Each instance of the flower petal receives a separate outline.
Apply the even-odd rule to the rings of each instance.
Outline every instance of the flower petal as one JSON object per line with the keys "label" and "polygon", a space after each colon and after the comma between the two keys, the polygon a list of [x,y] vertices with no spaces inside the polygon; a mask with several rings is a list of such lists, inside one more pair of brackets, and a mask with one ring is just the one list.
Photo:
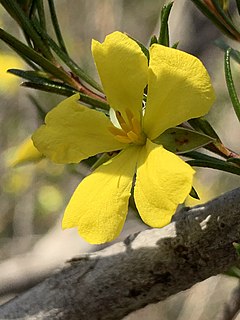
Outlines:
{"label": "flower petal", "polygon": [[33,144],[31,137],[28,137],[18,146],[15,152],[15,153],[9,162],[9,166],[13,166],[12,167],[19,165],[24,164],[28,162],[34,162],[42,159],[44,157],[43,156],[36,148]]}
{"label": "flower petal", "polygon": [[148,94],[146,110],[143,122],[144,130],[147,135],[151,140],[154,139],[167,129],[178,125],[192,118],[200,117],[208,112],[214,101],[215,97],[208,73],[200,60],[193,56],[182,51],[155,44],[150,47],[149,81],[148,82]]}
{"label": "flower petal", "polygon": [[136,182],[134,192],[135,201],[141,217],[145,223],[153,227],[162,227],[169,223],[178,205],[183,202],[191,190],[194,171],[192,168],[176,155],[155,144],[148,140],[146,145],[143,149],[139,158]]}
{"label": "flower petal", "polygon": [[33,141],[38,150],[54,162],[59,163],[77,163],[84,159],[101,152],[108,152],[122,149],[125,145],[117,141],[107,128],[112,125],[109,119],[102,113],[88,108],[78,103],[79,93],[64,100],[56,107],[47,114],[45,121],[46,124],[41,126],[33,135]]}
{"label": "flower petal", "polygon": [[139,117],[141,115],[143,92],[147,82],[147,78],[148,62],[146,57],[137,43],[126,35],[120,32],[114,32],[106,37],[104,42],[102,44],[94,40],[92,42],[92,52],[107,99],[112,108],[121,112],[124,117],[126,116],[125,111],[127,108],[133,112],[135,116]]}
{"label": "flower petal", "polygon": [[6,71],[9,69],[22,69],[26,68],[21,58],[15,55],[10,54],[2,52],[0,52],[0,91],[3,92],[7,92],[8,96],[11,95],[15,95],[20,86],[20,83],[19,78],[12,74]]}
{"label": "flower petal", "polygon": [[106,163],[102,165],[98,168],[81,182],[75,191],[66,209],[62,223],[63,229],[67,228],[78,227],[79,234],[88,242],[94,244],[104,243],[115,239],[121,231],[126,218],[128,207],[128,201],[131,190],[133,177],[136,169],[137,158],[139,154],[140,147],[131,146]]}

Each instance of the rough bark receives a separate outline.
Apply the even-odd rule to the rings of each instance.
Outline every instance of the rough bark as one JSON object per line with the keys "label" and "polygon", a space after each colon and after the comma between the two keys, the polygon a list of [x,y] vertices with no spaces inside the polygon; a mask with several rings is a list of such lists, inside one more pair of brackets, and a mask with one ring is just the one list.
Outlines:
{"label": "rough bark", "polygon": [[113,245],[101,251],[76,258],[70,261],[66,267],[32,289],[0,307],[0,319],[79,319],[83,320],[108,319],[119,320],[131,312],[151,303],[160,301],[209,277],[225,271],[231,266],[238,263],[238,258],[232,243],[240,240],[240,187],[206,204],[192,208],[183,209],[177,216],[174,222],[162,229],[153,229],[144,231],[129,237],[124,241]]}

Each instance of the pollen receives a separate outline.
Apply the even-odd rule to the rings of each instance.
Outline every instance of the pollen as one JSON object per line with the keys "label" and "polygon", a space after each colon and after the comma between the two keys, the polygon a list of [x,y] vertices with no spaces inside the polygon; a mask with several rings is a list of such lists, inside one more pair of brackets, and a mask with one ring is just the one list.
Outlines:
{"label": "pollen", "polygon": [[129,109],[125,109],[126,120],[119,111],[116,111],[116,116],[118,121],[121,128],[118,128],[113,125],[107,129],[114,135],[115,139],[123,143],[130,144],[144,145],[146,141],[146,137],[142,130],[141,124],[140,122]]}

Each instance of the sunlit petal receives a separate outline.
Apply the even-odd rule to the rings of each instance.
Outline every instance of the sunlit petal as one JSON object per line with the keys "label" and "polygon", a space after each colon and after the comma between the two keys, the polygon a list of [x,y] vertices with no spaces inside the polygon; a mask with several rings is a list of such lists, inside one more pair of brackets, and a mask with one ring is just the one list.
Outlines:
{"label": "sunlit petal", "polygon": [[148,94],[146,110],[144,118],[144,130],[150,139],[154,139],[168,128],[173,127],[189,119],[199,117],[207,113],[214,102],[215,97],[208,73],[202,63],[197,58],[182,51],[155,44],[150,47],[150,57],[148,89]]}
{"label": "sunlit petal", "polygon": [[148,62],[146,57],[137,43],[126,35],[120,32],[114,32],[106,37],[105,41],[102,44],[94,40],[92,42],[92,52],[105,93],[109,104],[116,110],[120,111],[123,116],[126,116],[125,111],[127,108],[132,111],[135,115],[139,117],[141,113],[142,101],[144,88],[147,83],[147,78]]}
{"label": "sunlit petal", "polygon": [[132,185],[133,174],[135,173],[137,158],[139,154],[140,147],[136,147],[132,146],[124,150],[118,155],[108,162],[102,165],[98,168],[81,182],[75,191],[66,209],[64,216],[62,225],[64,229],[67,228],[78,227],[79,233],[88,243],[98,244],[110,241],[116,238],[121,231],[127,214],[128,206],[128,201]]}
{"label": "sunlit petal", "polygon": [[145,223],[153,227],[162,227],[170,222],[171,218],[179,204],[184,202],[191,189],[194,170],[181,159],[172,153],[157,145],[148,140],[147,144],[142,150],[138,163],[136,183],[134,191],[134,196],[137,208],[141,217]]}
{"label": "sunlit petal", "polygon": [[125,145],[117,141],[107,128],[112,125],[111,124],[110,120],[102,113],[86,107],[78,103],[79,95],[77,94],[65,100],[47,114],[45,121],[46,124],[41,126],[33,135],[33,140],[35,145],[39,151],[56,163],[77,163],[93,155],[103,152],[107,152],[122,149]]}

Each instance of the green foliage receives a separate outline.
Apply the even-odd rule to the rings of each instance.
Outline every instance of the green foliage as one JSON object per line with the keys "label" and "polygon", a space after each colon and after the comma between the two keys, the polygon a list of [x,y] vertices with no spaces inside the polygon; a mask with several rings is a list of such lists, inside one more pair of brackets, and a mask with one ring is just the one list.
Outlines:
{"label": "green foliage", "polygon": [[[41,0],[0,0],[1,4],[11,17],[17,22],[25,37],[26,44],[0,28],[0,39],[10,46],[14,51],[26,61],[31,70],[10,69],[9,72],[25,80],[21,85],[25,87],[65,96],[70,96],[77,92],[80,92],[80,100],[91,108],[99,109],[108,115],[109,106],[102,92],[101,86],[70,57],[68,49],[63,38],[55,7],[54,0],[45,1]],[[176,128],[170,129],[156,139],[156,143],[162,144],[168,149],[176,153],[182,153],[189,158],[188,163],[193,166],[211,168],[228,172],[238,175],[240,174],[240,156],[225,146],[216,132],[208,121],[204,117],[196,119],[192,119]],[[211,1],[191,0],[225,35],[232,39],[240,41],[240,33],[231,16],[228,1]],[[240,119],[240,104],[237,95],[232,75],[230,63],[231,57],[240,64],[240,53],[232,48],[223,40],[219,39],[217,45],[225,51],[225,58],[224,58],[226,81],[230,98],[238,119]],[[173,5],[173,1],[162,7],[160,22],[160,31],[158,36],[153,35],[149,40],[149,45],[156,43],[166,46],[170,46],[169,26],[168,22]],[[50,17],[51,25],[56,39],[49,35],[49,27],[46,22],[47,10]],[[139,41],[134,39],[148,58],[149,54],[148,48]],[[199,148],[203,148],[218,156],[204,154],[200,151],[192,151]],[[35,103],[41,118],[45,115],[39,104]],[[239,1],[236,1],[236,9],[239,10]],[[178,42],[171,46],[176,49]],[[147,87],[145,93],[145,101],[147,96]]]}

